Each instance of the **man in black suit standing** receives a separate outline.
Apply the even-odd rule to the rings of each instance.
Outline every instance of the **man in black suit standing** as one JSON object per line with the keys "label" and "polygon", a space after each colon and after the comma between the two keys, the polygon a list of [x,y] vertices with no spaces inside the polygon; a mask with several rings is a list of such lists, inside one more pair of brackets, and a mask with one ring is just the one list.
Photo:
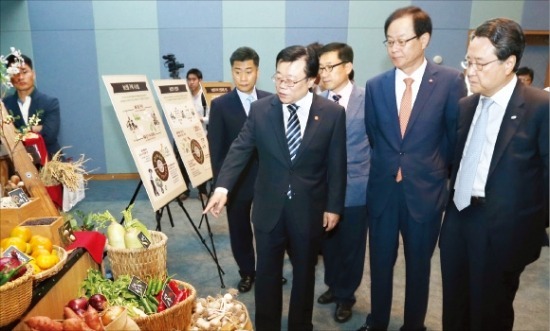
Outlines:
{"label": "man in black suit standing", "polygon": [[232,191],[240,175],[256,149],[259,161],[252,216],[256,241],[257,260],[255,294],[256,313],[255,321],[257,330],[281,330],[282,301],[281,278],[285,250],[288,248],[293,270],[293,279],[288,320],[288,330],[313,330],[312,317],[316,261],[324,231],[330,231],[338,222],[343,211],[346,185],[346,140],[345,113],[342,107],[310,92],[318,72],[319,60],[313,47],[291,46],[280,51],[276,59],[276,72],[273,76],[277,94],[258,100],[252,104],[249,116],[242,130],[230,149],[217,178],[216,189],[204,212],[211,211],[216,218],[227,201],[227,190]]}
{"label": "man in black suit standing", "polygon": [[[271,93],[259,90],[255,88],[258,75],[260,58],[254,49],[247,47],[241,47],[234,51],[230,58],[233,81],[236,88],[231,92],[214,99],[211,104],[208,137],[211,159],[215,182],[231,144],[238,135],[248,116],[251,103],[258,99],[271,95]],[[250,221],[250,215],[253,197],[253,189],[258,169],[258,160],[255,152],[246,166],[228,197],[227,212],[228,225],[232,252],[238,266],[241,279],[237,287],[240,292],[248,292],[251,288],[255,278],[255,257],[252,228]]]}
{"label": "man in black suit standing", "polygon": [[455,188],[446,210],[440,238],[441,262],[443,282],[443,330],[512,330],[514,318],[513,301],[519,285],[519,278],[526,265],[536,260],[539,256],[544,237],[545,224],[548,220],[549,110],[549,93],[526,86],[518,81],[515,72],[519,66],[525,44],[523,31],[517,23],[509,19],[497,18],[485,22],[473,32],[463,66],[467,71],[467,75],[473,95],[460,100],[460,115],[457,134],[458,138],[450,187]]}

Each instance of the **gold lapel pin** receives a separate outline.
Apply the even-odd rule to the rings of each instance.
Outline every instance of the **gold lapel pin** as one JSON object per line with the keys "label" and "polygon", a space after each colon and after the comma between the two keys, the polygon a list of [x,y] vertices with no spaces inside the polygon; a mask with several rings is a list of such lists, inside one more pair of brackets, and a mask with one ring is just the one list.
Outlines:
{"label": "gold lapel pin", "polygon": [[314,120],[318,121],[316,120],[319,120],[319,118],[320,117],[316,116],[315,115]]}

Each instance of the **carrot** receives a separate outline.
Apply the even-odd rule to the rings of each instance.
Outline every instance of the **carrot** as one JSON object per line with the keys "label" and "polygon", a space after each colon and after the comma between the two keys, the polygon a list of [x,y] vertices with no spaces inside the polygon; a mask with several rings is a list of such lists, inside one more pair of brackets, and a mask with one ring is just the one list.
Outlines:
{"label": "carrot", "polygon": [[35,316],[25,320],[25,323],[32,329],[39,331],[63,331],[63,324],[59,322],[53,320],[49,317],[43,316]]}
{"label": "carrot", "polygon": [[84,316],[86,324],[93,330],[98,331],[104,331],[104,328],[102,324],[98,313],[96,309],[94,309],[90,304]]}
{"label": "carrot", "polygon": [[81,317],[77,314],[72,309],[68,307],[64,307],[64,317],[65,319],[76,318],[81,319]]}

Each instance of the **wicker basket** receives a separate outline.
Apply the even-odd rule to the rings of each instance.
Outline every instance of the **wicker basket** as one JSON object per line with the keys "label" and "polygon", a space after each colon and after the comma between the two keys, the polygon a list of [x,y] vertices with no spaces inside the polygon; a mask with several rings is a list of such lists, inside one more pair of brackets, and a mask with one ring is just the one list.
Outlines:
{"label": "wicker basket", "polygon": [[43,270],[42,272],[38,273],[33,276],[35,285],[39,282],[58,273],[62,268],[65,264],[67,259],[68,254],[67,254],[66,250],[61,247],[57,246],[54,245],[52,249],[56,251],[58,258],[59,256],[59,262],[51,268],[49,269]]}
{"label": "wicker basket", "polygon": [[152,277],[165,279],[167,270],[166,264],[167,258],[167,237],[164,233],[155,231],[150,231],[152,239],[152,243],[147,249],[143,248],[135,249],[117,248],[110,246],[107,242],[106,249],[114,279],[121,275],[136,276],[143,280],[148,279]]}
{"label": "wicker basket", "polygon": [[141,331],[154,330],[187,330],[191,323],[192,310],[193,308],[196,296],[196,291],[194,287],[187,283],[175,280],[179,286],[187,288],[190,292],[189,296],[184,300],[165,310],[164,311],[143,317],[139,317],[133,318],[140,328]]}
{"label": "wicker basket", "polygon": [[25,312],[31,303],[33,285],[33,267],[28,266],[24,275],[13,281],[7,283],[0,287],[0,307],[2,311],[0,315],[0,327],[4,326],[14,321],[18,318]]}

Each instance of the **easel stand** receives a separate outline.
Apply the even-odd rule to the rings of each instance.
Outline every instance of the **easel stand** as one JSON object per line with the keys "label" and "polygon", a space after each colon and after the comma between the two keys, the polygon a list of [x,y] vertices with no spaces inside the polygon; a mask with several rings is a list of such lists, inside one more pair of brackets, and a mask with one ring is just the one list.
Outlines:
{"label": "easel stand", "polygon": [[[182,201],[176,198],[175,200],[182,209],[188,220],[198,236],[200,240],[212,258],[217,268],[221,284],[221,288],[225,288],[223,277],[225,274],[219,263],[217,255],[210,225],[206,214],[201,214],[201,225],[203,220],[205,221],[212,248],[211,249],[195,224],[189,213],[185,207]],[[157,231],[161,231],[161,221],[165,207],[168,214],[171,226],[174,227],[173,217],[168,203],[155,212],[155,216],[157,224],[156,229]],[[143,184],[142,180],[140,180],[126,209],[133,204]],[[205,206],[205,202],[200,194],[199,196],[203,210]],[[122,223],[123,219],[119,222]]]}

